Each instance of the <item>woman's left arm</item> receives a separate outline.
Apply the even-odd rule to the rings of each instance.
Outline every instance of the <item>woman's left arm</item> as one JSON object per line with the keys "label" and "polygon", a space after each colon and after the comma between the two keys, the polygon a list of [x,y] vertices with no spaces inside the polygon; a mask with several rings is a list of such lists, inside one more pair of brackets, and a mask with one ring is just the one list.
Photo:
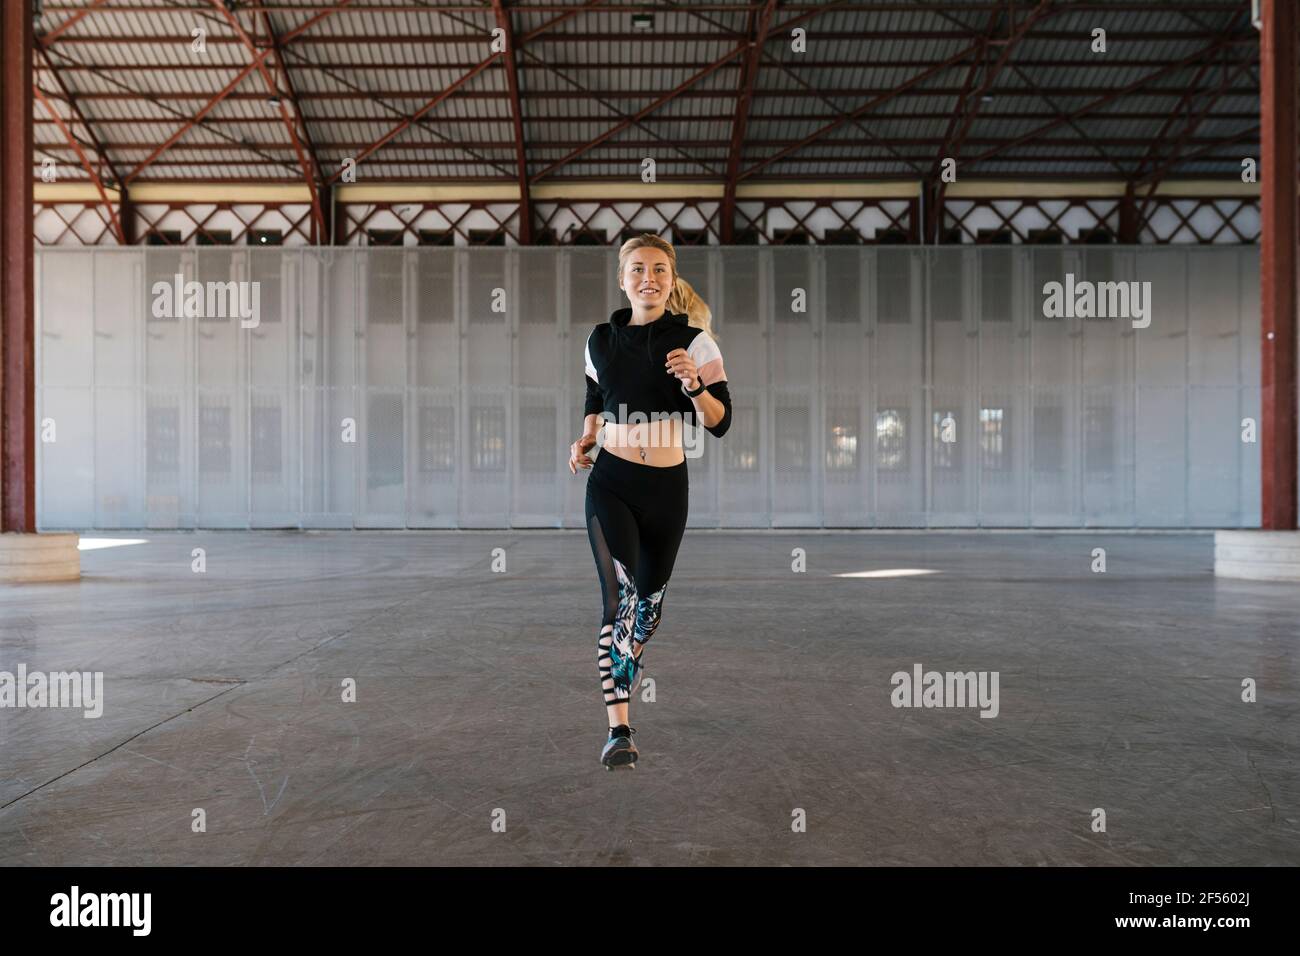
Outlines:
{"label": "woman's left arm", "polygon": [[[703,385],[706,390],[691,398],[698,421],[715,437],[722,437],[729,428],[731,419],[731,402],[728,385],[716,345],[704,332],[697,338],[706,340],[699,349],[693,342],[691,350],[675,349],[667,355],[666,370],[677,377],[687,391],[696,391]],[[698,365],[696,359],[691,353],[698,351],[704,361]]]}
{"label": "woman's left arm", "polygon": [[[720,437],[726,431],[725,427],[720,427],[725,419],[729,419],[730,412],[729,403],[725,403],[717,397],[706,387],[705,391],[691,399],[700,422],[716,437]],[[693,390],[698,387],[698,382],[686,384],[687,390]]]}

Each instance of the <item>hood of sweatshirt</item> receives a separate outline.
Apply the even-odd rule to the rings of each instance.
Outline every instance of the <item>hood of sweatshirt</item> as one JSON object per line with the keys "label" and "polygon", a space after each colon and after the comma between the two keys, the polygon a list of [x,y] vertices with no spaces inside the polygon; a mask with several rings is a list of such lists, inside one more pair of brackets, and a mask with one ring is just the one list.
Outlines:
{"label": "hood of sweatshirt", "polygon": [[643,332],[647,358],[654,365],[653,341],[657,330],[674,325],[689,325],[688,315],[672,313],[667,307],[659,318],[642,325],[631,325],[630,321],[633,311],[630,306],[611,313],[610,323],[616,339],[624,339],[627,345],[638,347]]}
{"label": "hood of sweatshirt", "polygon": [[666,308],[659,318],[640,326],[629,324],[634,310],[630,307],[626,307],[613,312],[610,318],[611,325],[621,330],[625,329],[633,331],[640,329],[647,329],[659,325],[659,323],[689,325],[688,315],[673,313]]}

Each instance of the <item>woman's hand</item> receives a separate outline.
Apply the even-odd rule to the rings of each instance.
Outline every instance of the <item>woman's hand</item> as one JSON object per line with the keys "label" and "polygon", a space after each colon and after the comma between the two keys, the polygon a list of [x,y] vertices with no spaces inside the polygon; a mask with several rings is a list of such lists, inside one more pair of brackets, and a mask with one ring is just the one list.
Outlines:
{"label": "woman's hand", "polygon": [[569,465],[571,473],[576,475],[577,467],[586,468],[592,467],[592,459],[584,453],[596,444],[596,436],[585,434],[572,444]]}
{"label": "woman's hand", "polygon": [[668,353],[667,357],[666,368],[669,374],[676,376],[689,391],[696,391],[699,386],[697,367],[685,349],[677,348]]}

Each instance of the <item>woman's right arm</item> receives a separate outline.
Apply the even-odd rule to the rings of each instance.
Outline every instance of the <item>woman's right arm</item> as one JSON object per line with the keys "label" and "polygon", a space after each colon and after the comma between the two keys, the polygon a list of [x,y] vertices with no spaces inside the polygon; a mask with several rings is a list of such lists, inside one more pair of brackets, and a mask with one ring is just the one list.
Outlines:
{"label": "woman's right arm", "polygon": [[604,397],[590,353],[590,342],[585,352],[585,382],[586,388],[584,404],[584,429],[583,436],[594,438],[603,425],[602,412],[604,408]]}
{"label": "woman's right arm", "polygon": [[590,354],[589,342],[585,352],[586,384],[586,391],[584,403],[584,419],[582,436],[572,444],[569,465],[571,473],[575,474],[578,468],[591,468],[592,460],[584,453],[596,444],[598,433],[603,424],[602,412],[604,405],[604,401]]}

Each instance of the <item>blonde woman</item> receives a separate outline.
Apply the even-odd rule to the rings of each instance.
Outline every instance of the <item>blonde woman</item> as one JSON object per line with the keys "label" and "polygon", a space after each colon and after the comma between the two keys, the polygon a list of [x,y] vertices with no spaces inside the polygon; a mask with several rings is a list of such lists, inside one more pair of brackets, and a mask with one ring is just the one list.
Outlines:
{"label": "blonde woman", "polygon": [[[709,308],[676,270],[675,251],[669,242],[645,233],[624,243],[619,252],[618,283],[630,304],[593,329],[586,342],[586,397],[583,435],[571,445],[570,470],[592,468],[586,491],[586,523],[602,589],[603,613],[598,645],[598,667],[610,731],[600,759],[605,768],[634,765],[639,756],[628,721],[628,706],[644,672],[640,655],[660,622],[663,599],[687,521],[688,479],[681,432],[685,423],[699,424],[718,438],[726,432],[731,422],[731,402],[721,354],[711,333]],[[588,454],[603,426],[605,435],[594,465]]]}

